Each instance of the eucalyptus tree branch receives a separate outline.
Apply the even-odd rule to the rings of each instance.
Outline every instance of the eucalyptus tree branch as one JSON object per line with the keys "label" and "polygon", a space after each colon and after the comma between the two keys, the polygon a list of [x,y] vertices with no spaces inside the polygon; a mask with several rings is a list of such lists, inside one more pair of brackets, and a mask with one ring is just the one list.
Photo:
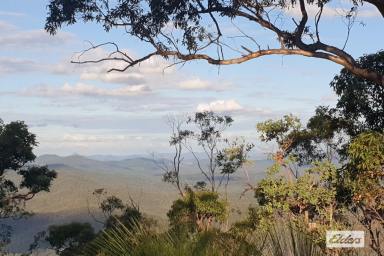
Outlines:
{"label": "eucalyptus tree branch", "polygon": [[[78,1],[75,7],[71,6],[71,1],[55,0],[50,0],[48,16],[45,29],[53,35],[64,24],[72,24],[81,19],[85,22],[93,21],[102,25],[106,31],[115,28],[124,27],[127,34],[153,46],[154,51],[135,59],[120,50],[115,43],[106,43],[114,46],[115,50],[107,57],[96,60],[74,60],[73,63],[81,64],[88,63],[98,63],[104,61],[119,61],[127,64],[121,68],[112,68],[108,71],[122,72],[143,62],[154,56],[160,56],[166,59],[172,57],[174,62],[183,61],[204,60],[213,65],[225,65],[238,64],[267,55],[296,55],[327,60],[339,64],[355,75],[380,85],[384,86],[384,75],[359,66],[351,55],[344,50],[345,46],[341,48],[321,42],[320,38],[319,25],[325,3],[318,5],[320,9],[315,16],[315,28],[316,40],[308,31],[309,14],[306,7],[316,4],[305,0],[298,0],[294,5],[299,7],[301,15],[300,21],[294,21],[295,27],[294,31],[289,31],[288,26],[277,26],[275,22],[271,21],[270,12],[279,8],[283,13],[291,2],[274,0],[268,1],[181,1],[177,4],[167,1],[158,1],[148,8],[143,0],[136,1],[130,0],[119,2],[105,0],[83,1]],[[221,40],[222,34],[221,23],[224,18],[231,19],[240,18],[257,25],[254,29],[265,29],[274,33],[280,44],[280,48],[261,48],[257,42],[258,50],[254,51],[242,44],[241,48],[247,52],[243,54],[234,47]],[[179,40],[175,40],[161,31],[171,22],[180,30]],[[384,17],[384,0],[362,0],[362,3],[371,3]],[[215,36],[205,32],[206,26],[202,24],[208,20],[212,23],[216,31]],[[238,57],[225,58],[224,46],[240,54]],[[304,35],[310,35],[314,41],[311,45],[303,42]],[[216,57],[212,56],[212,47],[216,47]],[[84,53],[92,49],[104,46],[100,45],[87,49]],[[350,25],[347,29],[347,40],[349,39]],[[358,7],[357,3],[353,2],[354,7]]]}

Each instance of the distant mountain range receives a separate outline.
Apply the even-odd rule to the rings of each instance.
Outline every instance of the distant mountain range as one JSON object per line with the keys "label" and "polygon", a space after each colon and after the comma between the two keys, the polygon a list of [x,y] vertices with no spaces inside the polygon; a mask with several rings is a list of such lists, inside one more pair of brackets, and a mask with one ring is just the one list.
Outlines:
{"label": "distant mountain range", "polygon": [[[170,166],[172,155],[170,154],[160,154],[154,157],[139,155],[116,156],[112,155],[100,155],[84,156],[80,155],[60,156],[52,154],[40,155],[35,161],[35,164],[42,165],[47,165],[52,169],[71,171],[96,172],[99,173],[116,173],[135,174],[141,176],[158,176],[163,173],[162,166],[166,163]],[[183,175],[191,176],[200,176],[200,173],[196,166],[195,159],[190,155],[187,154],[183,156],[182,169]],[[264,172],[267,166],[271,165],[271,160],[251,160],[252,164],[242,169],[243,170],[257,175]],[[204,154],[200,153],[198,156],[203,167],[208,164],[208,160],[204,159]]]}
{"label": "distant mountain range", "polygon": [[152,174],[157,167],[156,161],[148,158],[140,157],[130,157],[119,159],[116,157],[101,157],[102,160],[97,159],[96,156],[92,157],[87,157],[79,155],[72,155],[63,157],[56,155],[43,155],[38,157],[35,161],[36,164],[41,165],[48,165],[51,169],[68,170],[78,170],[90,172],[95,172],[93,171],[101,172],[112,171],[116,172],[127,171],[138,171],[144,169]]}

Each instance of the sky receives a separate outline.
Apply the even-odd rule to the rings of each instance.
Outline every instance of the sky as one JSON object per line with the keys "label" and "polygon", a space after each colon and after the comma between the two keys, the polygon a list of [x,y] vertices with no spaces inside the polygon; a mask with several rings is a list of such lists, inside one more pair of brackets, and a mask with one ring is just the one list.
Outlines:
{"label": "sky", "polygon": [[[170,115],[187,115],[198,111],[209,110],[232,115],[235,121],[226,134],[231,137],[240,136],[256,144],[255,153],[260,155],[269,148],[259,141],[255,127],[257,122],[291,113],[298,116],[305,122],[319,105],[335,105],[337,98],[328,84],[339,71],[341,67],[328,61],[295,56],[268,56],[237,65],[216,67],[201,61],[165,68],[172,63],[156,57],[123,73],[107,73],[108,68],[121,65],[117,63],[103,63],[99,65],[79,65],[70,63],[81,51],[89,47],[90,43],[96,44],[113,41],[132,56],[139,56],[149,51],[148,46],[127,36],[124,31],[114,30],[108,33],[95,24],[78,24],[63,28],[57,35],[51,36],[43,30],[47,11],[47,0],[0,0],[0,118],[6,122],[21,120],[26,122],[39,141],[36,153],[65,155],[76,154],[90,155],[99,154],[118,155],[162,153],[171,151],[168,141],[170,131],[165,118]],[[373,53],[384,48],[384,20],[376,10],[367,4],[360,9],[356,23],[353,27],[346,49],[355,58],[368,53]],[[343,6],[334,4],[326,8],[320,26],[323,41],[342,47],[346,36],[345,22],[340,16],[343,8],[348,8],[348,3],[343,2]],[[232,22],[223,21],[223,30],[229,41],[240,31],[233,28],[239,27],[262,42],[270,43],[275,37],[265,31],[249,26],[239,19]],[[94,58],[105,56],[110,48],[102,48],[84,57]],[[290,9],[286,14],[297,17],[297,9]],[[293,22],[290,18],[285,23]]]}

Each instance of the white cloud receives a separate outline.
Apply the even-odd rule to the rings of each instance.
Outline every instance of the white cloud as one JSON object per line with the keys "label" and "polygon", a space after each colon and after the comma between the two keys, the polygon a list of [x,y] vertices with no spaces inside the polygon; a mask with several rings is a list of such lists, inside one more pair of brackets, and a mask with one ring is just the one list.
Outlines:
{"label": "white cloud", "polygon": [[89,134],[73,133],[69,134],[67,133],[68,134],[64,134],[62,140],[65,142],[86,142],[90,143],[99,142],[106,142],[121,141],[134,138],[135,137],[120,134],[114,135],[107,135],[93,134]]}
{"label": "white cloud", "polygon": [[0,31],[5,31],[14,30],[16,27],[15,26],[4,21],[1,21],[0,19]]}
{"label": "white cloud", "polygon": [[200,78],[197,78],[189,80],[183,81],[179,84],[179,86],[180,88],[190,90],[197,90],[208,89],[211,85],[211,83],[207,81],[201,80]]}
{"label": "white cloud", "polygon": [[375,8],[373,7],[368,7],[370,8],[359,9],[358,12],[358,17],[372,18],[373,17],[380,17],[382,16],[380,12]]}
{"label": "white cloud", "polygon": [[219,81],[213,82],[208,80],[204,80],[200,78],[193,78],[180,82],[178,85],[179,88],[185,90],[206,90],[219,91],[223,91],[226,89],[230,88],[230,84],[227,82],[223,81]]}
{"label": "white cloud", "polygon": [[144,85],[140,85],[124,86],[116,88],[103,88],[88,84],[80,83],[73,85],[67,83],[60,87],[46,86],[45,85],[27,89],[21,95],[30,96],[57,97],[66,96],[103,96],[116,97],[133,96],[150,92],[150,89]]}
{"label": "white cloud", "polygon": [[6,22],[1,25],[6,27],[8,30],[12,30],[12,32],[2,33],[0,39],[0,47],[21,48],[19,49],[31,48],[41,50],[46,50],[46,47],[61,46],[66,43],[70,42],[75,37],[71,34],[66,32],[61,32],[54,36],[50,36],[46,31],[42,30],[29,30],[27,31],[18,29],[9,24],[8,27]]}
{"label": "white cloud", "polygon": [[92,72],[86,71],[81,74],[80,75],[80,79],[83,80],[98,80],[103,82],[112,83],[134,84],[143,83],[144,81],[144,77],[143,75],[138,73],[118,72],[108,73],[105,69],[104,71],[98,72]]}
{"label": "white cloud", "polygon": [[219,100],[208,103],[202,103],[197,106],[197,111],[201,112],[204,111],[224,112],[229,112],[242,110],[243,108],[240,104],[235,101],[236,100],[230,99],[232,100]]}
{"label": "white cloud", "polygon": [[0,58],[0,74],[8,74],[22,72],[28,72],[35,71],[39,70],[43,68],[42,65],[39,64],[34,61],[30,60],[23,59],[7,58]]}

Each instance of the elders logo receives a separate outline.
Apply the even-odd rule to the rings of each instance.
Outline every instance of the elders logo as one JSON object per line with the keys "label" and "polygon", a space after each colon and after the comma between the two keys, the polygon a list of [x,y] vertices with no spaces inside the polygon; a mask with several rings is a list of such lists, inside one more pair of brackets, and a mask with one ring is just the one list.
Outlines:
{"label": "elders logo", "polygon": [[364,246],[364,231],[327,231],[326,234],[326,246],[329,248],[363,248]]}

